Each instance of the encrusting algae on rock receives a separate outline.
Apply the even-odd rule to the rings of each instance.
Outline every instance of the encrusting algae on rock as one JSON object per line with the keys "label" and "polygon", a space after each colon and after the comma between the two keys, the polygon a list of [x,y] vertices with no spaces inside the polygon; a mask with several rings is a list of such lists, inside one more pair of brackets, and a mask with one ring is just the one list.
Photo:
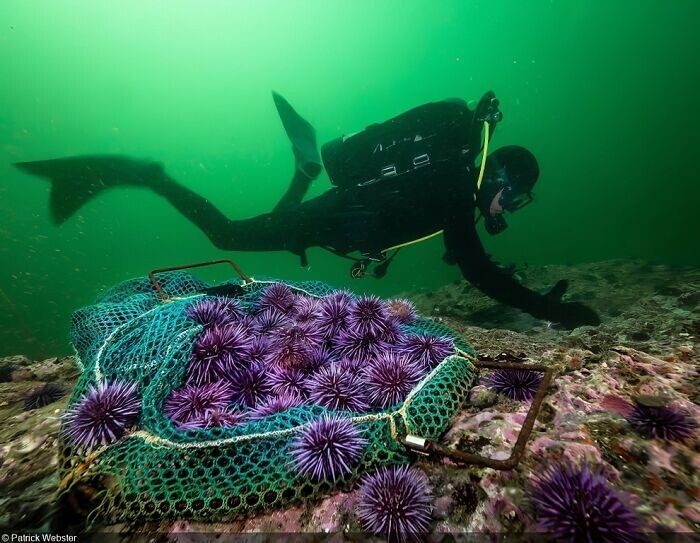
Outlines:
{"label": "encrusting algae on rock", "polygon": [[[693,319],[700,322],[698,306],[688,306],[684,294],[692,280],[674,273],[666,278],[659,273],[648,283],[675,282],[674,295],[657,295],[651,286],[644,295],[644,281],[637,280],[632,303],[618,287],[609,296],[624,308],[634,305],[595,329],[579,329],[570,333],[544,327],[527,334],[469,326],[454,316],[448,323],[468,339],[482,356],[494,358],[505,352],[516,358],[544,362],[557,370],[521,464],[514,470],[501,472],[488,468],[459,466],[448,460],[441,462],[414,457],[412,469],[422,470],[429,493],[427,527],[430,532],[523,533],[576,525],[576,519],[543,513],[546,504],[537,502],[537,489],[557,474],[572,490],[575,481],[601,489],[590,494],[609,504],[621,499],[627,508],[610,533],[627,525],[632,538],[638,525],[641,532],[691,532],[700,529],[700,510],[695,505],[700,497],[700,458],[698,454],[698,346],[692,331]],[[74,383],[76,370],[69,359],[56,364],[65,379],[42,373],[39,381],[33,368],[46,367],[46,363],[26,360],[16,364],[16,378],[0,384],[3,418],[3,488],[8,490],[2,518],[5,526],[38,525],[53,508],[53,490],[57,485],[59,418],[68,398],[22,414],[25,395],[45,382]],[[367,529],[359,514],[362,494],[359,484],[322,498],[227,523],[151,521],[140,526],[144,531],[341,531],[352,533]],[[507,458],[517,438],[531,400],[511,397],[489,387],[490,373],[484,372],[441,442],[493,458]],[[303,388],[304,371],[281,378],[276,385]],[[682,320],[665,318],[675,305],[690,313]],[[648,338],[634,333],[645,323],[656,323]],[[431,296],[430,304],[442,307],[440,291]],[[426,310],[422,296],[411,296],[418,308]],[[658,425],[656,421],[677,422],[676,431],[670,424]],[[649,300],[654,300],[657,313],[649,311]],[[594,265],[604,275],[606,263]],[[605,474],[605,491],[597,473]],[[599,295],[606,296],[603,280]],[[657,400],[661,405],[644,405]],[[543,283],[550,270],[543,271]]]}

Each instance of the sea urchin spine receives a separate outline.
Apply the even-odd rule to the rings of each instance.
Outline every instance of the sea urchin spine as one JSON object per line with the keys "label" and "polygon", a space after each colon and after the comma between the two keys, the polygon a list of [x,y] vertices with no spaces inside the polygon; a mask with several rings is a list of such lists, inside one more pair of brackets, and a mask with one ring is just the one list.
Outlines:
{"label": "sea urchin spine", "polygon": [[455,353],[454,343],[449,339],[444,337],[434,336],[429,334],[405,335],[399,343],[399,348],[413,359],[413,360],[422,364],[429,369],[433,369],[447,357]]}
{"label": "sea urchin spine", "polygon": [[487,378],[486,383],[487,387],[512,399],[518,401],[526,401],[532,399],[539,387],[542,380],[542,374],[531,370],[525,369],[500,369],[496,370]]}
{"label": "sea urchin spine", "polygon": [[230,385],[224,380],[199,386],[191,384],[187,385],[180,389],[173,391],[165,401],[163,411],[177,426],[187,425],[195,421],[205,420],[207,412],[226,409],[231,400],[232,392]]}
{"label": "sea urchin spine", "polygon": [[333,482],[349,474],[358,463],[366,444],[359,431],[349,419],[330,415],[320,418],[312,422],[302,430],[299,436],[293,440],[291,447],[294,465],[301,474],[315,481],[327,480]]}
{"label": "sea urchin spine", "polygon": [[425,372],[419,364],[400,354],[393,352],[387,352],[378,356],[376,360],[370,361],[363,371],[370,403],[375,406],[386,408],[402,402],[423,376]]}
{"label": "sea urchin spine", "polygon": [[66,424],[64,430],[68,443],[81,449],[91,450],[98,446],[112,443],[119,439],[136,420],[140,412],[140,399],[137,392],[136,384],[130,384],[120,381],[114,381],[110,383],[103,381],[94,386],[89,386],[85,395],[67,411],[65,418]]}
{"label": "sea urchin spine", "polygon": [[529,492],[530,500],[534,507],[539,525],[553,537],[559,540],[575,541],[618,542],[625,543],[639,540],[640,524],[632,509],[626,505],[627,501],[608,485],[605,477],[601,474],[591,472],[587,466],[580,469],[565,465],[556,465],[547,469],[540,477],[536,478],[534,486]]}
{"label": "sea urchin spine", "polygon": [[308,392],[310,400],[314,403],[333,410],[347,410],[357,412],[362,412],[368,410],[365,387],[359,375],[342,370],[339,365],[332,365],[321,369],[306,381],[305,387]]}
{"label": "sea urchin spine", "polygon": [[32,390],[25,398],[24,403],[24,410],[26,411],[34,409],[39,409],[59,400],[66,394],[66,388],[56,383],[50,382],[37,389]]}
{"label": "sea urchin spine", "polygon": [[237,320],[243,317],[244,313],[238,301],[230,298],[223,297],[207,298],[206,297],[194,303],[186,309],[186,313],[189,318],[204,326],[220,325]]}
{"label": "sea urchin spine", "polygon": [[427,533],[429,525],[431,500],[425,475],[421,471],[404,465],[381,468],[375,473],[365,477],[360,487],[360,503],[358,509],[358,516],[365,530],[377,535],[384,536],[390,541],[419,540],[421,535]]}
{"label": "sea urchin spine", "polygon": [[692,419],[679,409],[671,406],[647,406],[637,403],[626,418],[635,431],[646,437],[659,439],[667,441],[685,441],[694,435],[697,425]]}

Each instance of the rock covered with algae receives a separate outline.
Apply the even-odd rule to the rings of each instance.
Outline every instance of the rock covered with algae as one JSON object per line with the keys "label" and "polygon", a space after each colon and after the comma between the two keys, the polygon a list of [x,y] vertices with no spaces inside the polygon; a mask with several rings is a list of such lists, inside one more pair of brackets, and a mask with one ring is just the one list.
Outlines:
{"label": "rock covered with algae", "polygon": [[[432,293],[406,293],[422,313],[443,321],[463,334],[483,359],[505,359],[549,365],[556,371],[521,463],[515,470],[504,471],[417,458],[414,466],[426,472],[431,493],[431,539],[438,541],[447,533],[518,534],[543,530],[531,497],[534,478],[550,466],[586,466],[605,475],[606,486],[628,498],[643,532],[700,532],[700,461],[697,426],[700,422],[698,364],[700,360],[700,273],[691,269],[678,269],[632,261],[614,261],[573,266],[530,267],[524,271],[529,286],[546,288],[564,276],[571,280],[569,299],[587,302],[602,314],[603,325],[567,331],[492,302],[462,280]],[[66,398],[35,410],[23,411],[22,402],[28,392],[50,381],[71,385],[77,374],[70,358],[36,362],[20,357],[0,360],[7,376],[0,384],[1,449],[3,499],[0,503],[0,523],[4,529],[45,527],[58,509],[52,498],[56,484],[58,419],[66,405]],[[272,541],[279,532],[337,533],[336,539],[352,539],[362,528],[356,513],[360,497],[356,489],[325,496],[320,500],[229,523],[167,522],[134,526],[114,525],[105,529],[117,532],[163,532],[181,535],[198,532],[250,532]],[[530,400],[514,400],[492,390],[485,371],[466,404],[442,440],[444,444],[496,459],[508,458],[530,406]],[[670,440],[648,431],[630,415],[636,406],[652,403],[681,413],[696,428],[682,440]]]}

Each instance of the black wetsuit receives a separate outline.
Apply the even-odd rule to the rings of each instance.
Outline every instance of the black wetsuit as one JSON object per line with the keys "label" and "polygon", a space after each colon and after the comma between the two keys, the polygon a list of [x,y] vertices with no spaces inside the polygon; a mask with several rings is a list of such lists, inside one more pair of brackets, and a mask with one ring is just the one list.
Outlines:
{"label": "black wetsuit", "polygon": [[[288,192],[273,212],[242,220],[229,220],[210,203],[194,193],[163,176],[162,183],[151,186],[172,203],[204,232],[219,249],[237,251],[267,251],[286,250],[305,258],[305,249],[311,247],[329,248],[340,254],[355,252],[372,255],[443,230],[447,261],[458,265],[466,279],[492,298],[540,317],[547,318],[546,297],[526,288],[509,273],[492,261],[485,252],[477,233],[475,196],[478,170],[473,163],[475,155],[479,152],[480,130],[471,139],[470,150],[459,160],[441,162],[430,168],[419,169],[408,175],[388,178],[367,186],[334,187],[319,196],[304,202],[293,202],[305,192],[297,187],[306,180],[299,173],[292,182],[292,197]],[[464,115],[472,115],[465,105],[461,108]]]}
{"label": "black wetsuit", "polygon": [[[209,201],[170,178],[159,164],[118,156],[87,156],[20,163],[16,166],[32,174],[49,178],[52,182],[51,207],[54,220],[60,224],[102,189],[119,185],[146,186],[161,195],[207,235],[219,249],[235,251],[289,251],[305,259],[305,250],[310,247],[323,247],[342,255],[355,252],[367,255],[380,254],[390,248],[443,231],[447,261],[458,265],[466,279],[494,299],[537,316],[570,326],[599,323],[598,315],[581,304],[560,302],[567,285],[562,280],[545,296],[526,288],[488,257],[480,241],[475,224],[477,210],[475,198],[478,169],[473,165],[481,143],[481,123],[474,123],[476,116],[463,101],[450,100],[419,106],[426,125],[432,114],[442,115],[447,127],[432,142],[435,160],[427,167],[419,167],[406,174],[391,176],[360,186],[356,184],[334,187],[317,197],[302,201],[311,179],[298,169],[287,192],[273,211],[249,219],[233,220],[226,217]],[[455,141],[462,142],[452,155],[440,154],[442,144],[452,148]],[[417,108],[396,118],[396,129],[402,128],[401,121],[416,112]]]}

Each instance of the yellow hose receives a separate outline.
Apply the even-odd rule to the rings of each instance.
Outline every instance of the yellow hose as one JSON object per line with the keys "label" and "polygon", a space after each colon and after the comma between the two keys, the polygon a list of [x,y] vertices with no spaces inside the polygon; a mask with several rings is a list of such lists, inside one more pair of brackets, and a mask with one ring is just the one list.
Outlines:
{"label": "yellow hose", "polygon": [[477,183],[477,192],[480,188],[482,183],[484,173],[488,150],[489,136],[489,130],[490,130],[488,122],[484,120],[484,143],[482,155],[481,166],[479,175]]}
{"label": "yellow hose", "polygon": [[404,247],[421,242],[436,236],[443,233],[443,229],[436,232],[418,239],[393,246],[383,250],[385,252]]}

